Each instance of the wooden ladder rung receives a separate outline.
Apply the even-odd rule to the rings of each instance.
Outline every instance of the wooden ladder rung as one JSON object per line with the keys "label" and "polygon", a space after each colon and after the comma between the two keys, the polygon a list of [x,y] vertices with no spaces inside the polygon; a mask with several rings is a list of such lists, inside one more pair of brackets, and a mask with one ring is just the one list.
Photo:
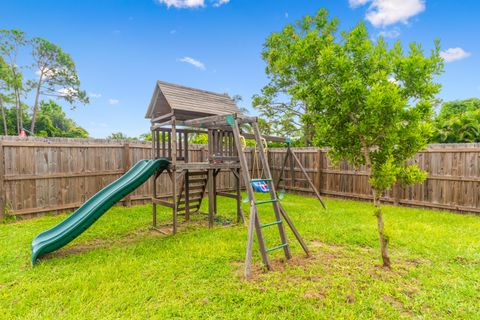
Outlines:
{"label": "wooden ladder rung", "polygon": [[[189,201],[190,203],[199,201],[203,198],[199,197],[196,197],[198,198],[190,198]],[[185,204],[186,201],[184,200],[180,200],[178,203],[179,205],[184,204]]]}
{"label": "wooden ladder rung", "polygon": [[203,171],[193,172],[189,171],[189,176],[199,176],[204,175],[206,176],[207,174],[208,173]]}

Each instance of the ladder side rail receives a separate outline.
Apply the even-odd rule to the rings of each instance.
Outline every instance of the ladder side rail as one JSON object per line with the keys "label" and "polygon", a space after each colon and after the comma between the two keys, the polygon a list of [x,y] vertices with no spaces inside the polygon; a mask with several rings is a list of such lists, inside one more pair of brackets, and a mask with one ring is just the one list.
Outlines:
{"label": "ladder side rail", "polygon": [[[257,122],[253,122],[252,125],[256,141],[259,148],[259,157],[262,163],[264,173],[265,171],[266,178],[272,181],[272,177],[268,162],[265,156],[264,150],[264,146],[262,142],[261,135],[258,126]],[[277,201],[273,202],[273,206],[275,215],[277,221],[281,220],[281,215],[280,208],[275,188],[274,183],[270,183],[269,191],[271,199],[276,199]],[[287,244],[287,239],[284,224],[277,224],[282,244]],[[283,247],[286,258],[290,260],[291,256],[290,249],[288,245]]]}
{"label": "ladder side rail", "polygon": [[253,232],[256,231],[262,259],[267,269],[271,269],[270,263],[269,263],[264,240],[258,216],[258,212],[255,203],[255,196],[250,181],[250,176],[248,168],[248,165],[240,137],[240,132],[237,119],[235,118],[232,125],[235,143],[240,163],[242,169],[241,171],[245,184],[248,196],[250,200],[250,217],[248,231],[246,255],[245,268],[245,277],[249,277],[251,273],[252,252],[253,246]]}

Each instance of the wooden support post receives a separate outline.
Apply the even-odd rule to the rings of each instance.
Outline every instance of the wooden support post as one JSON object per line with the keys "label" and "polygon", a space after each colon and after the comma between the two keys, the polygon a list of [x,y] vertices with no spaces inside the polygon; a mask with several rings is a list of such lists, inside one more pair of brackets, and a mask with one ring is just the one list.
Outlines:
{"label": "wooden support post", "polygon": [[216,216],[218,212],[217,211],[217,176],[220,171],[220,169],[216,169],[218,170],[214,170],[213,181],[214,189],[213,187],[214,193],[214,199],[213,197],[214,205],[214,217]]}
{"label": "wooden support post", "polygon": [[[128,142],[124,144],[123,149],[124,170],[124,174],[125,173],[130,169],[131,165],[130,146],[130,145]],[[125,196],[123,205],[127,207],[130,207],[131,205],[131,197],[129,193],[127,196]]]}
{"label": "wooden support post", "polygon": [[241,195],[240,176],[240,169],[232,169],[235,179],[236,202],[237,208],[237,222],[238,224],[241,220],[244,224],[245,223],[245,219],[241,206]]}
{"label": "wooden support post", "polygon": [[401,186],[399,181],[397,181],[393,187],[393,204],[395,205],[399,205],[400,195],[401,190]]}
{"label": "wooden support post", "polygon": [[166,158],[167,157],[166,148],[166,135],[165,131],[162,131],[162,156]]}
{"label": "wooden support post", "polygon": [[184,162],[187,163],[189,162],[189,158],[188,141],[188,131],[185,131],[184,134]]}
{"label": "wooden support post", "polygon": [[171,149],[172,155],[171,153],[172,161],[171,159],[174,170],[175,170],[177,162],[177,139],[176,122],[176,118],[174,117],[172,117],[171,136]]}
{"label": "wooden support post", "polygon": [[157,197],[157,179],[159,175],[160,174],[157,174],[154,176],[152,190],[153,188],[152,201],[152,209],[153,219],[152,224],[155,229],[157,226],[157,205],[155,201],[155,200]]}
{"label": "wooden support post", "polygon": [[6,191],[4,178],[5,174],[5,166],[4,147],[2,141],[0,141],[0,223],[5,218],[7,206],[6,203],[7,199],[6,198]]}
{"label": "wooden support post", "polygon": [[213,148],[214,144],[214,136],[213,131],[214,130],[210,129],[208,131],[208,150],[207,159],[210,163],[211,161],[211,157],[213,156],[214,152]]}
{"label": "wooden support post", "polygon": [[309,176],[302,164],[292,149],[291,151],[292,159],[294,159],[301,170],[306,179],[310,186],[313,190],[316,196],[321,203],[324,208],[326,209],[326,206],[321,197],[319,193]]}
{"label": "wooden support post", "polygon": [[184,175],[184,191],[185,197],[184,195],[185,203],[185,221],[189,221],[190,217],[190,195],[189,178],[189,174],[188,170],[185,170]]}
{"label": "wooden support post", "polygon": [[321,193],[322,181],[323,162],[323,156],[322,151],[320,148],[317,153],[317,182],[316,184],[317,190],[319,194]]}
{"label": "wooden support post", "polygon": [[209,206],[209,210],[208,214],[209,218],[209,227],[211,228],[213,227],[215,206],[214,201],[215,196],[214,193],[215,193],[214,186],[215,182],[214,181],[215,179],[213,169],[208,169],[208,190]]}
{"label": "wooden support post", "polygon": [[291,178],[290,183],[291,181],[291,187],[295,188],[296,186],[295,182],[296,184],[295,177],[296,177],[294,165],[294,161],[292,151],[289,145],[288,147],[288,151],[291,156],[290,159],[290,168]]}
{"label": "wooden support post", "polygon": [[[268,162],[265,156],[265,151],[262,142],[261,136],[258,125],[255,121],[252,125],[259,150],[259,156],[264,171],[267,178],[271,179],[272,177]],[[282,244],[287,244],[287,239],[285,231],[285,226],[281,223],[277,225],[279,231]],[[273,202],[273,207],[277,221],[281,220],[280,204],[278,200],[277,202]],[[274,183],[271,183],[269,190],[270,195],[271,199],[277,199]],[[290,249],[288,245],[283,247],[286,259],[290,259],[291,257]]]}
{"label": "wooden support post", "polygon": [[294,234],[298,242],[299,242],[307,256],[310,256],[310,252],[309,252],[308,248],[293,223],[290,219],[285,209],[280,205],[280,210],[282,215],[284,219],[287,223]]}
{"label": "wooden support post", "polygon": [[[285,172],[285,168],[287,164],[288,159],[290,155],[290,151],[289,153],[290,148],[288,146],[285,157],[283,164],[281,168],[281,171],[279,175],[276,184],[276,186],[277,190],[280,186],[280,183],[284,177]],[[285,182],[284,180],[284,184],[285,186]]]}
{"label": "wooden support post", "polygon": [[176,166],[177,160],[176,161],[177,155],[177,151],[176,128],[176,121],[175,117],[171,117],[172,124],[169,142],[171,143],[171,158],[173,170],[172,189],[173,213],[173,234],[176,234],[177,230],[177,219],[178,210],[177,187],[177,170]]}

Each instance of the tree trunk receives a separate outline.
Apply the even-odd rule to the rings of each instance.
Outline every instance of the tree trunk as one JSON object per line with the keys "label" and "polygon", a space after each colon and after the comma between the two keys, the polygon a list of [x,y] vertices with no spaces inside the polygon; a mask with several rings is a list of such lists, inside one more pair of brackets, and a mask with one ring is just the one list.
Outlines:
{"label": "tree trunk", "polygon": [[15,88],[16,111],[17,113],[17,135],[18,133],[18,136],[23,128],[23,123],[21,107],[20,98],[17,88],[16,90]]}
{"label": "tree trunk", "polygon": [[[391,267],[391,263],[388,252],[388,237],[385,235],[384,228],[383,214],[380,202],[380,192],[373,190],[373,195],[375,210],[375,215],[377,218],[377,222],[381,253],[382,261],[384,267],[389,268]],[[371,177],[372,162],[370,157],[369,149],[363,138],[360,138],[362,145],[366,164],[366,168],[369,181]]]}
{"label": "tree trunk", "polygon": [[3,100],[1,94],[0,96],[0,106],[2,117],[4,133],[4,135],[8,135],[6,116],[3,104]]}
{"label": "tree trunk", "polygon": [[31,126],[30,131],[31,135],[35,135],[35,131],[36,116],[38,107],[38,103],[40,94],[41,83],[42,81],[43,71],[42,74],[41,73],[40,78],[37,85],[35,99],[33,109]]}
{"label": "tree trunk", "polygon": [[388,238],[384,232],[384,227],[383,214],[378,194],[374,191],[374,197],[375,215],[377,218],[378,231],[380,244],[382,261],[383,263],[383,267],[389,268],[391,267],[391,263],[388,252]]}

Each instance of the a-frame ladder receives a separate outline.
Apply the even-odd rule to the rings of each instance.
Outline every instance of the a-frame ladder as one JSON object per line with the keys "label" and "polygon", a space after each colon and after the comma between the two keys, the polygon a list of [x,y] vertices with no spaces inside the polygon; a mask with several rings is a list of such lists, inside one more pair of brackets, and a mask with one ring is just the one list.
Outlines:
{"label": "a-frame ladder", "polygon": [[[272,270],[268,257],[269,252],[279,249],[283,249],[286,258],[290,260],[291,256],[290,249],[285,230],[284,222],[286,222],[301,245],[308,257],[309,251],[306,245],[284,209],[281,205],[277,196],[268,162],[265,156],[262,139],[257,122],[250,122],[259,151],[259,156],[265,175],[265,179],[252,179],[249,170],[241,139],[239,123],[236,117],[228,121],[232,128],[235,140],[235,144],[238,152],[241,170],[250,204],[250,216],[248,228],[248,232],[245,267],[245,277],[249,277],[251,272],[252,254],[254,236],[254,232],[256,233],[262,260],[268,270]],[[255,194],[251,183],[259,180],[264,181],[269,185],[270,200],[256,201]],[[262,230],[264,228],[275,226],[278,227],[280,242],[271,247],[267,248]],[[261,223],[257,207],[257,205],[272,204],[276,220],[263,224]]]}

